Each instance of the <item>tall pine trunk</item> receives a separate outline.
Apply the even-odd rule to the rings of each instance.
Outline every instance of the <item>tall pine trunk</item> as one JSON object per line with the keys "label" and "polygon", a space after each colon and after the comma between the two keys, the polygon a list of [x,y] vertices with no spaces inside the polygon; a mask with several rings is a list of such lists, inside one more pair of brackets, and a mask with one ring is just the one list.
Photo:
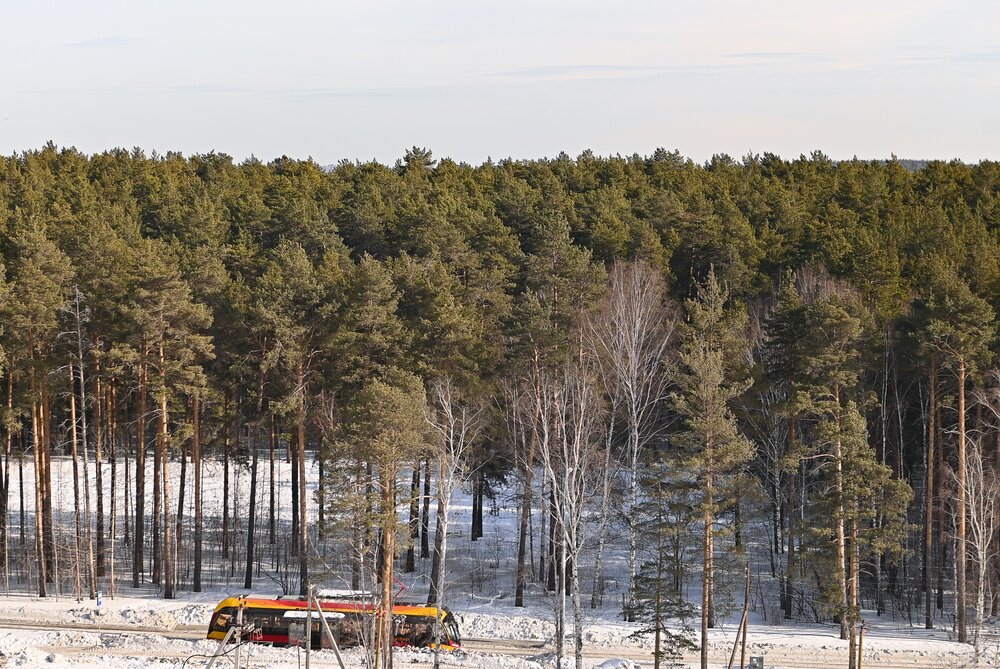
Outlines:
{"label": "tall pine trunk", "polygon": [[39,407],[39,432],[41,448],[40,456],[42,461],[42,480],[43,543],[46,563],[46,578],[55,585],[56,595],[59,596],[58,567],[54,533],[52,506],[51,462],[52,440],[49,430],[52,423],[48,387],[44,382],[41,386],[41,401]]}
{"label": "tall pine trunk", "polygon": [[200,395],[196,392],[194,398],[193,409],[192,465],[194,472],[194,563],[193,586],[194,592],[202,592],[202,569],[203,523],[202,500],[202,467],[200,411],[201,407]]}
{"label": "tall pine trunk", "polygon": [[224,559],[229,557],[230,507],[230,474],[229,470],[230,452],[230,437],[228,423],[231,391],[227,390],[224,403],[223,413],[224,417],[223,434],[223,512],[221,546],[221,555]]}
{"label": "tall pine trunk", "polygon": [[248,589],[252,588],[253,578],[255,544],[257,480],[258,476],[258,450],[256,441],[251,446],[252,452],[251,463],[249,509],[247,521],[247,532],[246,561],[244,579],[244,588]]}
{"label": "tall pine trunk", "polygon": [[419,458],[415,462],[411,475],[409,518],[408,522],[409,530],[409,538],[404,569],[404,573],[413,573],[415,569],[415,557],[416,543],[419,539],[420,524],[419,520],[420,502],[419,496],[420,492],[420,474],[421,462]]}
{"label": "tall pine trunk", "polygon": [[32,366],[31,375],[32,403],[31,412],[35,477],[35,536],[38,584],[38,597],[46,597],[47,568],[45,550],[42,503],[43,489],[43,474],[42,453],[44,449],[40,440],[40,406],[37,397],[37,386],[35,368]]}
{"label": "tall pine trunk", "polygon": [[858,595],[859,561],[858,531],[856,517],[859,510],[855,507],[853,513],[854,517],[850,523],[850,549],[849,568],[850,573],[849,584],[849,611],[847,615],[849,622],[849,669],[857,669],[857,647]]}
{"label": "tall pine trunk", "polygon": [[259,453],[261,426],[264,419],[263,411],[264,373],[262,369],[259,379],[253,442],[249,445],[252,451],[251,462],[250,481],[249,510],[247,524],[246,561],[244,579],[244,588],[248,589],[252,588],[253,578],[256,520],[256,505]]}
{"label": "tall pine trunk", "polygon": [[179,450],[180,468],[178,487],[177,509],[175,519],[175,557],[184,553],[182,548],[183,538],[184,508],[186,497],[186,491],[188,456],[184,444],[182,443]]}
{"label": "tall pine trunk", "polygon": [[424,461],[423,499],[420,524],[421,526],[421,558],[426,559],[430,557],[429,546],[429,525],[431,489],[431,461],[429,457]]}
{"label": "tall pine trunk", "polygon": [[106,547],[105,541],[104,500],[103,459],[104,441],[106,437],[105,412],[104,404],[106,391],[103,387],[101,381],[99,361],[96,368],[95,383],[94,421],[95,425],[95,469],[96,533],[96,562],[95,569],[97,578],[104,578],[106,571],[105,561]]}
{"label": "tall pine trunk", "polygon": [[444,485],[444,476],[440,476],[438,484],[439,488],[439,493],[437,497],[437,508],[435,528],[435,545],[430,578],[427,605],[432,606],[439,602],[439,588],[441,584],[444,567],[441,561],[444,551],[447,529],[445,525],[446,517],[446,502],[444,498],[444,494],[440,492],[440,486]]}
{"label": "tall pine trunk", "polygon": [[478,538],[478,519],[481,518],[481,491],[480,493],[481,479],[477,474],[472,480],[472,512],[471,517],[470,540],[474,543]]}
{"label": "tall pine trunk", "polygon": [[967,455],[966,432],[966,415],[965,390],[967,369],[965,358],[959,358],[958,365],[958,462],[957,468],[958,486],[958,501],[956,525],[957,529],[955,562],[956,566],[956,582],[957,636],[960,643],[967,643],[966,561],[967,557],[966,534],[966,513],[967,505],[966,482],[966,463]]}
{"label": "tall pine trunk", "polygon": [[81,405],[81,436],[80,440],[82,453],[84,504],[85,521],[84,528],[84,538],[86,553],[89,595],[91,599],[96,598],[97,586],[97,576],[95,560],[93,529],[91,522],[91,508],[90,468],[87,439],[88,431],[86,417],[86,398],[83,371],[80,367]]}
{"label": "tall pine trunk", "polygon": [[931,563],[933,555],[934,495],[935,486],[934,475],[937,455],[935,451],[937,390],[937,362],[936,357],[932,357],[929,384],[929,421],[926,462],[925,491],[925,515],[923,565],[923,585],[925,601],[925,628],[930,630],[934,628],[932,603],[932,572]]}
{"label": "tall pine trunk", "polygon": [[[377,617],[375,669],[392,669],[393,621],[392,609],[393,599],[393,566],[396,511],[395,467],[387,463],[381,473],[381,530],[382,539],[381,560],[379,566],[380,580],[379,614]],[[303,583],[305,583],[305,549],[302,553]],[[304,433],[300,417],[300,436]],[[304,462],[304,454],[300,451],[300,462]],[[304,500],[301,517],[305,518]],[[304,469],[299,475],[304,481]],[[305,546],[305,535],[303,531],[303,546]],[[307,526],[303,521],[302,526]]]}
{"label": "tall pine trunk", "polygon": [[299,530],[299,505],[298,500],[299,492],[298,443],[297,445],[297,435],[290,440],[288,447],[291,461],[290,465],[291,473],[291,530],[291,554],[297,557],[299,550],[300,533]]}
{"label": "tall pine trunk", "polygon": [[115,379],[109,379],[107,414],[107,435],[110,452],[110,517],[109,540],[109,588],[111,597],[115,598],[116,588],[115,554],[117,523],[117,448],[118,440],[117,435],[116,420]]}
{"label": "tall pine trunk", "polygon": [[950,542],[945,540],[945,509],[943,497],[943,484],[946,474],[946,459],[944,455],[942,414],[942,408],[938,405],[935,422],[938,427],[937,443],[941,446],[940,455],[937,459],[938,468],[935,481],[936,525],[936,532],[938,547],[936,569],[936,606],[939,611],[943,611],[944,605],[945,574],[947,562],[947,550]]}
{"label": "tall pine trunk", "polygon": [[840,397],[838,387],[834,393],[834,400],[836,404],[834,411],[834,418],[836,422],[836,437],[833,444],[834,450],[836,513],[835,521],[836,529],[836,572],[838,589],[839,609],[840,639],[848,640],[848,606],[846,562],[845,510],[844,497],[843,458],[841,436]]}
{"label": "tall pine trunk", "polygon": [[[795,540],[797,529],[797,487],[799,466],[789,476],[788,510],[787,563],[785,578],[784,612],[783,617],[787,620],[791,620],[793,616],[793,609],[796,568],[797,570]],[[789,422],[789,448],[794,450],[796,441],[797,418],[793,415]]]}
{"label": "tall pine trunk", "polygon": [[[164,444],[159,435],[159,425],[157,424],[155,431],[153,454],[153,483],[152,538],[152,562],[151,577],[153,584],[160,585],[162,581],[163,539],[161,532],[161,517],[163,513],[162,466],[162,449]],[[161,393],[166,391],[161,388]],[[157,401],[154,395],[154,402]]]}
{"label": "tall pine trunk", "polygon": [[[132,567],[133,587],[138,588],[142,582],[144,558],[145,500],[145,426],[147,407],[147,389],[146,366],[144,362],[140,362],[139,375],[139,384],[137,392],[138,406],[138,413],[136,425],[135,484],[135,494],[134,499],[135,511],[133,527],[133,563]],[[145,357],[145,349],[143,345],[143,357]]]}
{"label": "tall pine trunk", "polygon": [[269,463],[270,468],[269,481],[269,544],[273,546],[276,542],[275,487],[277,436],[274,413],[270,414],[270,440]]}
{"label": "tall pine trunk", "polygon": [[[305,429],[306,417],[305,394],[305,372],[303,363],[299,362],[297,372],[297,386],[300,390],[297,420],[297,438],[298,470],[299,476],[298,487],[300,527],[299,563],[300,569],[300,595],[306,595],[308,587],[308,535],[305,458],[305,442],[306,438]],[[390,584],[383,584],[383,588],[392,588]],[[391,551],[389,568],[391,577]],[[391,543],[391,538],[387,538],[387,543]]]}
{"label": "tall pine trunk", "polygon": [[[3,538],[3,547],[2,566],[6,592],[10,592],[9,518],[8,516],[9,500],[10,476],[10,463],[12,451],[12,438],[13,426],[9,424],[5,426],[5,441],[4,456],[0,478],[2,485],[0,491],[0,532]],[[13,398],[13,373],[8,370],[7,379],[7,406],[8,414],[12,414]]]}
{"label": "tall pine trunk", "polygon": [[[526,465],[522,472],[522,491],[519,522],[517,562],[515,586],[515,607],[524,607],[524,592],[528,577],[528,567],[526,562],[528,537],[528,526],[531,510],[532,486],[532,469],[530,465]],[[533,451],[529,448],[528,463],[533,459]]]}
{"label": "tall pine trunk", "polygon": [[700,653],[701,669],[708,669],[708,629],[713,626],[711,611],[712,605],[712,585],[714,569],[714,466],[712,453],[713,443],[710,434],[706,440],[705,467],[705,500],[703,512],[703,571],[701,613],[701,649]]}
{"label": "tall pine trunk", "polygon": [[169,477],[169,444],[168,421],[168,404],[163,339],[161,338],[159,345],[160,379],[161,387],[159,433],[158,446],[162,460],[160,464],[161,486],[163,501],[162,509],[163,513],[163,541],[162,572],[164,588],[164,598],[169,599],[174,598],[175,579],[175,548],[172,532],[172,510],[170,498]]}

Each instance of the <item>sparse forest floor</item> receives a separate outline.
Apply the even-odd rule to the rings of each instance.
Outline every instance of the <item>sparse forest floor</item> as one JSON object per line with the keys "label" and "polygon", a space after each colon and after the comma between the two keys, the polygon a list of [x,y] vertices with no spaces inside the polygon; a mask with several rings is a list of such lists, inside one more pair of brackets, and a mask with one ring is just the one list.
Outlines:
{"label": "sparse forest floor", "polygon": [[[29,579],[12,578],[9,594],[0,597],[0,666],[45,667],[115,667],[202,666],[218,646],[204,637],[211,611],[222,597],[245,593],[241,573],[232,573],[222,556],[216,533],[205,550],[209,588],[196,594],[183,584],[176,600],[164,600],[157,586],[129,587],[128,552],[119,548],[117,596],[110,598],[108,579],[103,579],[103,603],[73,594],[74,555],[64,552],[62,594],[39,600]],[[445,603],[459,616],[466,652],[447,655],[445,666],[514,669],[536,669],[553,664],[552,600],[541,587],[529,588],[527,607],[515,609],[511,595],[516,541],[516,509],[509,489],[498,489],[484,517],[484,536],[474,543],[468,539],[472,503],[464,490],[453,507]],[[874,623],[864,641],[864,667],[974,667],[972,647],[954,642],[946,630],[928,631],[887,615]],[[802,668],[847,666],[847,642],[838,638],[836,625],[769,624],[758,611],[752,614],[746,655],[763,655],[766,667]],[[603,609],[588,609],[584,635],[586,666],[625,669],[635,664],[651,667],[651,640],[631,638],[638,625],[622,622],[615,575],[622,570],[624,546],[613,543],[606,558],[609,567],[608,592]],[[249,646],[251,667],[298,667],[302,661],[301,650]],[[738,613],[733,612],[722,627],[711,631],[710,659],[713,667],[725,667],[734,641]],[[72,498],[62,478],[70,475],[68,461],[54,460],[55,506],[68,524]],[[253,593],[280,595],[282,569],[268,570],[268,544],[262,543],[262,566]],[[400,598],[423,599],[431,560],[417,560],[417,572],[399,575],[409,587]],[[219,509],[222,486],[218,462],[206,461],[206,509]],[[332,561],[333,547],[321,543],[313,562],[322,586],[343,587],[334,575],[320,576],[325,558]],[[428,666],[433,658],[427,651],[396,649],[397,666]],[[290,500],[287,466],[282,460],[277,469],[278,510],[287,510]],[[246,469],[230,473],[234,500],[246,499]],[[12,491],[12,567],[17,559],[17,488]],[[323,650],[310,659],[314,667],[336,667],[335,657]],[[987,644],[980,666],[994,666],[998,643]],[[31,518],[33,491],[28,484],[35,477],[25,464],[27,512]],[[233,524],[231,550],[239,553],[238,537],[243,528],[238,520]],[[349,666],[362,667],[363,658],[357,651],[346,651]],[[687,667],[697,666],[697,655],[688,652],[684,658]],[[206,527],[215,527],[220,521],[214,512],[206,517]],[[759,576],[754,589],[771,587],[766,576]],[[700,585],[693,578],[688,591],[695,596]],[[25,552],[30,566],[30,527]],[[592,558],[586,555],[585,573]]]}

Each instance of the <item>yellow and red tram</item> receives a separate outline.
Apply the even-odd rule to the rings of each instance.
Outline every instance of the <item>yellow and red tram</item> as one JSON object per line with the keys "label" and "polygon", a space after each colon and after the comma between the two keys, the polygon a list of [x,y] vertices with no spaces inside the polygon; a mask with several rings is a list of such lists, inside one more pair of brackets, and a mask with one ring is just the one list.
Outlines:
{"label": "yellow and red tram", "polygon": [[[250,641],[281,646],[289,645],[290,619],[288,612],[305,612],[307,605],[306,599],[280,597],[276,598],[258,598],[249,596],[244,598],[233,597],[224,599],[215,607],[206,638],[223,640],[230,628],[236,625],[239,606],[243,606],[243,623],[253,627],[254,632],[247,637]],[[454,615],[445,608],[398,603],[392,609],[394,646],[433,647],[435,620],[441,623],[441,650],[458,650],[461,642],[457,621]],[[362,645],[364,631],[370,627],[378,607],[374,604],[362,601],[319,600],[319,607],[326,613],[336,613],[340,616],[325,616],[340,647]],[[313,648],[322,647],[318,612],[315,612],[310,635]]]}

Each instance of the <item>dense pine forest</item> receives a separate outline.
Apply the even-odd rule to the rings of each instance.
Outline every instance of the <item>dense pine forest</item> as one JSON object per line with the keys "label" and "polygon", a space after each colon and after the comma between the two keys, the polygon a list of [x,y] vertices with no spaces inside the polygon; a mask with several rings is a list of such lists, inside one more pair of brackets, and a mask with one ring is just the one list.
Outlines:
{"label": "dense pine forest", "polygon": [[[450,503],[459,488],[472,497],[471,539],[480,537],[490,498],[503,485],[517,491],[516,572],[506,586],[519,607],[533,589],[552,590],[571,603],[572,615],[559,618],[580,645],[583,609],[610,605],[668,638],[661,621],[692,614],[705,632],[743,591],[744,562],[762,566],[775,584],[765,605],[789,620],[834,620],[853,642],[863,608],[954,629],[969,642],[1000,603],[1000,375],[996,315],[1000,302],[1000,163],[929,162],[912,172],[898,162],[833,161],[820,153],[790,161],[768,154],[695,163],[667,150],[643,156],[503,160],[470,167],[414,147],[394,165],[344,162],[326,170],[310,160],[234,161],[224,154],[153,156],[119,149],[91,156],[52,146],[0,159],[0,210],[3,460],[0,469],[0,527],[4,581],[44,596],[73,570],[84,596],[119,581],[157,584],[166,598],[203,589],[207,534],[250,589],[266,567],[284,574],[294,593],[314,582],[342,582],[392,598],[394,572],[413,572],[421,555],[431,563],[428,600],[443,598]],[[75,518],[53,513],[53,458],[73,460]],[[204,462],[222,463],[222,508],[203,508]],[[286,510],[275,494],[275,460],[291,461],[292,502]],[[625,556],[625,582],[607,599],[609,545]],[[229,491],[239,471],[250,491],[237,506]],[[56,545],[68,535],[76,567]]]}

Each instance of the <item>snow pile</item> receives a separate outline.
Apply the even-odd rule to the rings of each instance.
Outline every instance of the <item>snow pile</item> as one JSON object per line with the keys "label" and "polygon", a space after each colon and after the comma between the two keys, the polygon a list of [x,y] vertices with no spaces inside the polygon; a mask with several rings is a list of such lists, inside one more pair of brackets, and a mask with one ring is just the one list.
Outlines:
{"label": "snow pile", "polygon": [[637,662],[633,660],[621,658],[613,658],[604,661],[594,667],[597,669],[640,669],[641,665]]}
{"label": "snow pile", "polygon": [[555,629],[552,623],[532,616],[512,614],[491,614],[466,612],[459,615],[461,635],[466,638],[483,638],[494,639],[541,640],[551,639],[554,635]]}
{"label": "snow pile", "polygon": [[124,607],[119,612],[120,618],[130,624],[145,627],[153,627],[159,629],[175,629],[178,623],[176,619],[170,611],[153,608],[138,608]]}
{"label": "snow pile", "polygon": [[[549,652],[526,658],[527,662],[542,669],[554,669],[557,665],[557,658],[555,653]],[[575,659],[571,651],[567,651],[563,656],[561,665],[563,669],[574,669],[575,665]]]}
{"label": "snow pile", "polygon": [[584,644],[589,647],[627,647],[634,648],[647,646],[651,643],[652,635],[648,634],[644,638],[637,638],[633,636],[638,626],[624,622],[612,623],[605,623],[585,625],[583,635]]}
{"label": "snow pile", "polygon": [[57,657],[53,654],[37,647],[37,643],[16,632],[5,632],[0,632],[0,666],[8,667],[21,666],[38,666],[53,663]]}
{"label": "snow pile", "polygon": [[207,626],[215,607],[214,605],[196,604],[190,604],[171,612],[177,624],[189,626],[195,625],[208,627]]}

